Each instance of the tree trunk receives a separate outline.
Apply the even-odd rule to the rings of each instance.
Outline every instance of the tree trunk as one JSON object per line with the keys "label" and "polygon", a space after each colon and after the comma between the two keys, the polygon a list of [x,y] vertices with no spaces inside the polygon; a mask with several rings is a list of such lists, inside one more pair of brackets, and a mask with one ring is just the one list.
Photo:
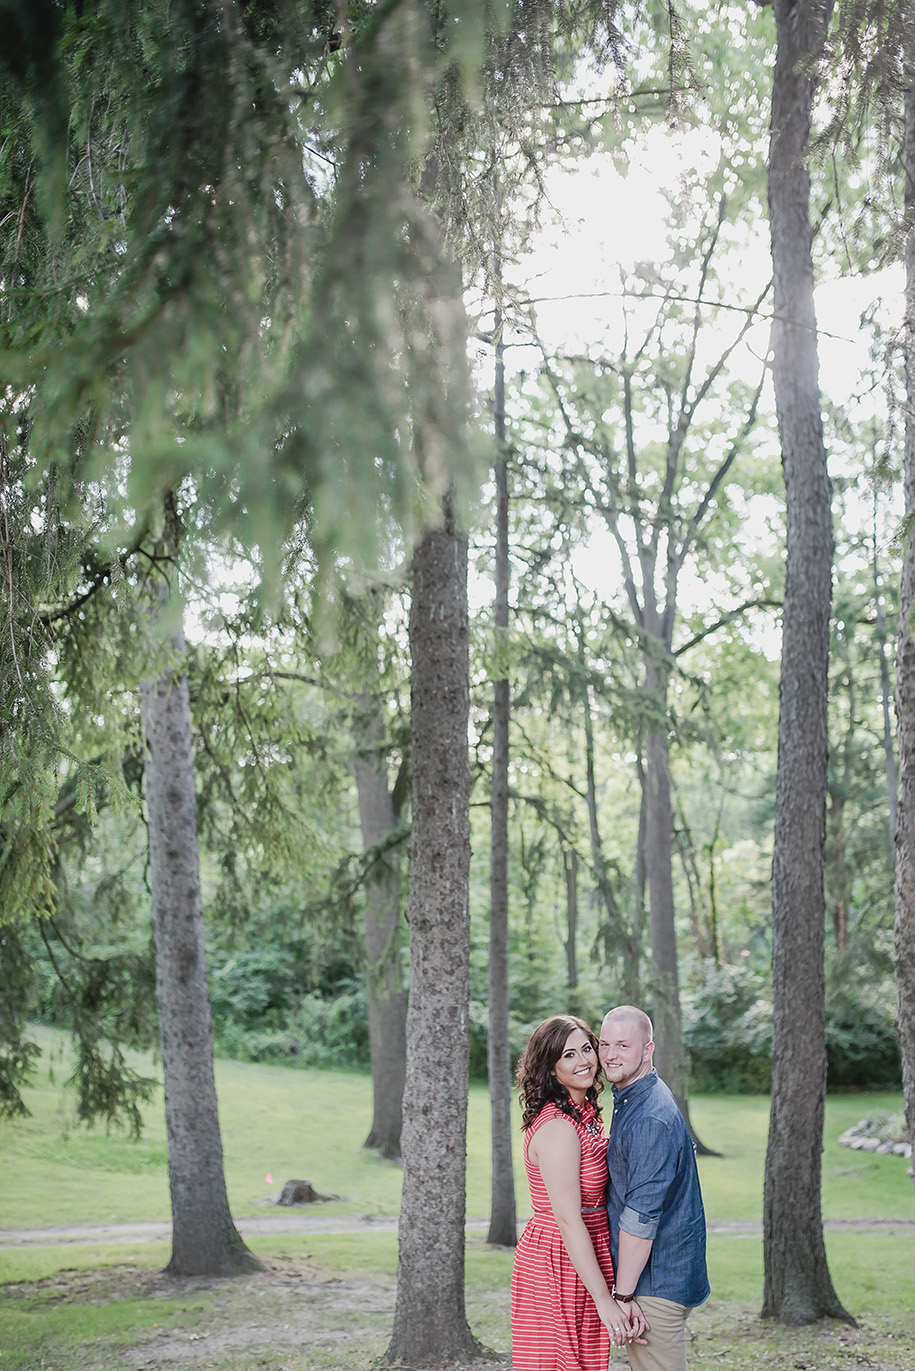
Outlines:
{"label": "tree trunk", "polygon": [[[683,1048],[672,871],[672,811],[670,791],[669,753],[666,735],[651,726],[647,733],[645,774],[647,790],[645,850],[649,903],[649,923],[654,976],[653,1015],[656,1041],[655,1062],[659,1074],[672,1091],[684,1117],[688,1119],[686,1059]],[[648,690],[652,693],[658,685],[649,679]]]}
{"label": "tree trunk", "polygon": [[610,881],[599,821],[596,778],[594,723],[587,669],[587,655],[583,624],[580,614],[575,617],[574,628],[576,635],[578,661],[582,682],[581,704],[585,739],[586,793],[592,865],[594,876],[608,931],[607,945],[616,944],[621,950],[620,982],[624,998],[629,1002],[636,1002],[638,983],[638,969],[637,948],[633,931],[627,928]]}
{"label": "tree trunk", "polygon": [[829,794],[827,808],[827,846],[826,850],[828,902],[831,912],[834,939],[837,950],[843,951],[847,948],[849,931],[850,884],[846,858],[845,813],[844,793],[840,784]]}
{"label": "tree trunk", "polygon": [[[719,1155],[700,1141],[692,1126],[689,1112],[687,1059],[682,1033],[673,878],[673,819],[671,795],[669,745],[666,733],[649,724],[647,731],[644,774],[645,798],[645,863],[649,900],[649,922],[654,980],[652,1004],[656,1046],[654,1059],[658,1073],[671,1090],[700,1155]],[[646,691],[659,717],[667,718],[667,678],[651,658],[646,659]]]}
{"label": "tree trunk", "polygon": [[[378,850],[365,883],[364,935],[366,956],[367,994],[373,1101],[372,1125],[363,1146],[376,1149],[386,1158],[400,1158],[406,1047],[406,1002],[401,961],[400,874],[394,852]],[[357,741],[355,772],[363,847],[367,854],[380,847],[396,828],[396,816],[387,773],[383,720],[379,701],[366,691],[360,694],[353,722]]]}
{"label": "tree trunk", "polygon": [[[906,550],[901,579],[899,640],[897,650],[896,706],[899,760],[899,785],[895,847],[896,855],[895,888],[895,966],[897,997],[897,1021],[902,1063],[906,1124],[915,1159],[915,624],[915,457],[915,263],[915,233],[910,228],[906,245],[905,355],[907,402],[904,460]],[[915,89],[905,95],[906,214],[915,209]]]}
{"label": "tree trunk", "polygon": [[576,941],[577,937],[578,905],[577,875],[578,869],[578,855],[576,849],[563,846],[562,850],[566,891],[566,917],[567,937],[565,942],[567,970],[567,978],[570,991],[576,991],[578,984]]}
{"label": "tree trunk", "polygon": [[393,1333],[384,1361],[395,1364],[424,1364],[476,1356],[480,1350],[467,1325],[464,1295],[465,1155],[469,1057],[469,825],[467,540],[456,529],[452,503],[446,498],[442,527],[424,533],[415,551],[410,629],[411,654],[412,817],[408,911],[411,974],[407,1026],[407,1062],[402,1143],[404,1178],[399,1233],[399,1264]]}
{"label": "tree trunk", "polygon": [[[191,717],[187,677],[179,666],[140,684],[141,708],[146,743],[145,776],[152,911],[156,958],[156,989],[163,1070],[173,1230],[171,1259],[166,1269],[172,1276],[227,1275],[263,1269],[235,1229],[227,1199],[213,1066],[213,1050],[201,896]],[[175,502],[167,501],[168,557],[173,560],[178,544]],[[180,619],[167,644],[177,664],[185,657],[185,641]],[[162,592],[153,612],[162,615],[165,596]]]}
{"label": "tree trunk", "polygon": [[762,1316],[800,1325],[828,1316],[849,1320],[832,1287],[823,1240],[820,1197],[824,1099],[826,1084],[824,954],[825,897],[824,880],[829,635],[833,541],[830,487],[821,419],[809,212],[809,179],[805,163],[814,85],[801,65],[823,47],[830,6],[819,0],[774,0],[778,45],[774,75],[769,158],[769,209],[774,279],[773,374],[786,494],[787,540],[773,872],[773,1035],[772,1098],[764,1186],[764,1292]]}
{"label": "tree trunk", "polygon": [[[487,1056],[491,1115],[491,1213],[487,1242],[513,1247],[517,1239],[512,1145],[509,956],[509,910],[508,851],[510,683],[506,675],[493,682],[492,730],[493,740],[491,798],[490,913]],[[509,500],[505,421],[504,358],[500,315],[497,311],[494,421],[497,455],[494,474],[496,490],[496,537],[494,627],[497,635],[505,636],[509,622]]]}
{"label": "tree trunk", "polygon": [[[888,798],[889,834],[891,848],[896,847],[898,782],[892,719],[892,692],[887,654],[887,632],[878,558],[877,509],[877,495],[875,489],[872,567],[875,603],[876,632],[880,669],[882,718],[883,723],[884,761]],[[915,391],[915,370],[910,382]],[[913,276],[915,276],[915,261],[913,261]],[[915,281],[910,289],[915,292]],[[911,440],[915,447],[915,434]]]}

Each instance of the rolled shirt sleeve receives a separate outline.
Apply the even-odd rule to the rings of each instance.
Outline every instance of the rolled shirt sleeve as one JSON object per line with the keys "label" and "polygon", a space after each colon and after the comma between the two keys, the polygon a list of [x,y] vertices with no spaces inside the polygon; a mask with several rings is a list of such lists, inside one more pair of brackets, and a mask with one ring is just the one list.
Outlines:
{"label": "rolled shirt sleeve", "polygon": [[638,1214],[628,1206],[624,1206],[621,1212],[619,1222],[620,1229],[634,1236],[654,1241],[658,1226],[658,1219]]}

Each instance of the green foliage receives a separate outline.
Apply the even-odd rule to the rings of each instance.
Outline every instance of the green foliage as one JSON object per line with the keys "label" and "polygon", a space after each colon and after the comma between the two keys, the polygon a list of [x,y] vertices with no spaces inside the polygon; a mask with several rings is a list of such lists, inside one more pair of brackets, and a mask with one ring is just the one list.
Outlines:
{"label": "green foliage", "polygon": [[772,1010],[770,994],[764,977],[746,966],[724,966],[717,968],[706,965],[701,987],[684,995],[684,1040],[690,1056],[693,1088],[700,1092],[709,1091],[763,1093],[769,1089],[772,1036]]}
{"label": "green foliage", "polygon": [[830,1088],[869,1089],[895,1088],[901,1083],[902,1075],[898,1038],[891,1007],[879,1004],[869,987],[859,988],[852,983],[842,987],[827,1000],[827,1083]]}
{"label": "green foliage", "polygon": [[25,1115],[27,1111],[20,1089],[30,1079],[36,1058],[40,1056],[40,1048],[26,1033],[24,1023],[29,1004],[32,974],[29,956],[19,929],[10,926],[0,929],[0,1118],[10,1118]]}
{"label": "green foliage", "polygon": [[[699,1091],[766,1093],[771,1083],[772,1007],[768,976],[747,964],[705,968],[700,986],[684,994],[684,1038],[690,1057],[693,1087]],[[898,1087],[902,1077],[890,994],[879,995],[869,983],[860,984],[848,973],[830,976],[826,1009],[827,1085],[833,1089],[875,1090]]]}
{"label": "green foliage", "polygon": [[353,966],[332,939],[325,947],[324,955],[312,962],[308,944],[299,939],[290,942],[284,939],[233,952],[217,946],[210,954],[211,1003],[216,1045],[221,1054],[248,1061],[293,1064],[301,1067],[338,1065],[351,1067],[368,1065],[368,1023],[364,976],[355,974]]}

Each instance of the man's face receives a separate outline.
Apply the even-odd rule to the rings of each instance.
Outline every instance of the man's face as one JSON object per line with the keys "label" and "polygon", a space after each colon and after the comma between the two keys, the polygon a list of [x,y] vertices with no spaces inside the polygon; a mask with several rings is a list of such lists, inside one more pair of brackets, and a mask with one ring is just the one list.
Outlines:
{"label": "man's face", "polygon": [[621,1088],[646,1075],[651,1069],[654,1043],[645,1041],[640,1026],[634,1021],[622,1016],[607,1015],[602,1024],[599,1047],[599,1059],[607,1080],[614,1086]]}

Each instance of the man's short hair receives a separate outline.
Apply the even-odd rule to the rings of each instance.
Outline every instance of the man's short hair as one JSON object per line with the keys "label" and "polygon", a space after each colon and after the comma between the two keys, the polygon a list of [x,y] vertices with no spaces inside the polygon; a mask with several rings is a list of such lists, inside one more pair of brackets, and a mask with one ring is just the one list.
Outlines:
{"label": "man's short hair", "polygon": [[626,1019],[637,1025],[646,1043],[653,1041],[653,1026],[650,1018],[642,1009],[631,1005],[620,1005],[609,1010],[605,1016],[605,1020],[612,1018]]}

